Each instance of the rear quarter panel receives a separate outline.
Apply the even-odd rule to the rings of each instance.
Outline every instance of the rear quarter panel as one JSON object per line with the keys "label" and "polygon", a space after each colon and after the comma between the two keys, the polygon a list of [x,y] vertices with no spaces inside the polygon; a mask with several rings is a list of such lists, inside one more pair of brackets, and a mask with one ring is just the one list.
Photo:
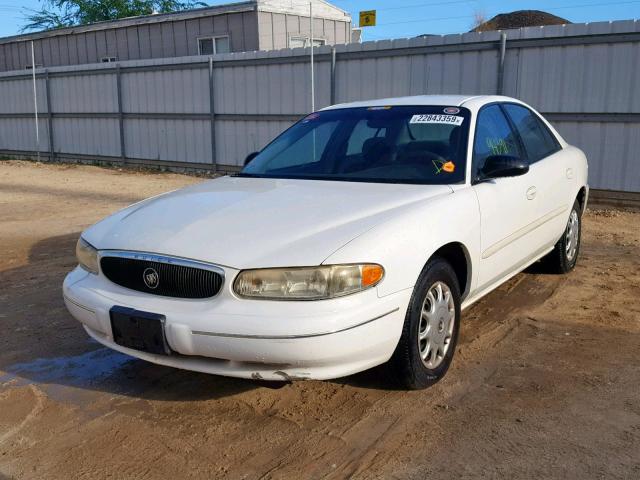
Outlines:
{"label": "rear quarter panel", "polygon": [[576,199],[581,188],[588,187],[588,161],[583,151],[575,146],[567,145],[564,150],[567,157],[567,163],[572,170],[574,176],[572,186],[572,191],[568,192],[569,196],[570,204]]}

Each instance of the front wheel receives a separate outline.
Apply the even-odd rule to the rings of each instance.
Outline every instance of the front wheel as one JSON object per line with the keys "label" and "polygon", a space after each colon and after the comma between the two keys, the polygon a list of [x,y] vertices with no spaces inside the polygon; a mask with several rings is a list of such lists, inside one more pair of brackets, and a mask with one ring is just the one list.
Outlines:
{"label": "front wheel", "polygon": [[444,376],[452,360],[457,343],[460,314],[460,295],[458,281],[452,268],[444,259],[434,258],[424,268],[416,284],[405,319],[401,338],[388,365],[394,378],[403,387],[409,389],[422,389],[434,384]]}
{"label": "front wheel", "polygon": [[576,265],[580,249],[581,239],[581,210],[579,202],[575,201],[573,205],[563,234],[554,247],[553,251],[549,253],[545,260],[548,267],[552,272],[562,274],[570,272]]}

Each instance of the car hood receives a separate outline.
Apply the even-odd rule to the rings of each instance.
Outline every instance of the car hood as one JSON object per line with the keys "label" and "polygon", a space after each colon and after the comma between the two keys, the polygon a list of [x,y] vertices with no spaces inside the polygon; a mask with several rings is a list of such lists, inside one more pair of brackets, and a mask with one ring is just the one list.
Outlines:
{"label": "car hood", "polygon": [[396,211],[437,196],[450,194],[453,190],[444,184],[439,186],[235,177],[223,177],[152,198],[131,206],[90,227],[82,236],[97,248],[148,252],[200,260],[239,269],[278,266],[294,266],[317,265],[345,244],[384,221]]}

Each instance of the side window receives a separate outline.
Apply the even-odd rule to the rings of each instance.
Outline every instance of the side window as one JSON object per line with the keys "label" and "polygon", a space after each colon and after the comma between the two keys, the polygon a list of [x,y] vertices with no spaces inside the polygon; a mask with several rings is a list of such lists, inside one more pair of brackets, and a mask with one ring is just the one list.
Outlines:
{"label": "side window", "polygon": [[215,37],[204,37],[198,38],[198,49],[199,55],[209,55],[225,53],[230,53],[230,45],[229,36],[217,36]]}
{"label": "side window", "polygon": [[[302,36],[290,36],[288,44],[288,48],[293,48],[308,47],[310,42],[308,37]],[[326,44],[326,40],[324,39],[315,38],[315,34],[314,36],[313,43],[314,47],[321,46]]]}
{"label": "side window", "polygon": [[480,112],[476,124],[476,129],[473,152],[473,178],[477,178],[478,174],[484,165],[486,158],[492,155],[504,155],[521,156],[518,141],[508,121],[504,115],[498,104],[483,108]]}
{"label": "side window", "polygon": [[522,140],[528,156],[530,163],[534,163],[556,152],[560,147],[556,140],[547,127],[535,114],[528,109],[522,106],[514,104],[505,104],[504,107],[515,126]]}

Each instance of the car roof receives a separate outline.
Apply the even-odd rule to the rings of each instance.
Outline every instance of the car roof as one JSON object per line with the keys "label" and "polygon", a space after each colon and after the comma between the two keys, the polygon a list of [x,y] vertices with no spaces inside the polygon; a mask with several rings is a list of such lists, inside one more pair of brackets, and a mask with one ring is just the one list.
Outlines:
{"label": "car roof", "polygon": [[[338,104],[327,107],[321,110],[326,110],[365,107],[388,106],[463,106],[475,114],[485,105],[494,102],[507,102],[520,104],[532,110],[540,115],[535,109],[520,100],[510,97],[498,95],[420,95],[414,96],[395,97]],[[550,128],[560,142],[565,148],[568,144],[548,120],[541,116],[546,125]]]}
{"label": "car roof", "polygon": [[463,106],[475,109],[484,104],[496,101],[514,101],[520,103],[519,101],[508,97],[488,95],[419,95],[417,96],[411,96],[387,98],[352,102],[333,105],[322,110],[364,107],[387,106],[414,106],[418,105],[433,106]]}

